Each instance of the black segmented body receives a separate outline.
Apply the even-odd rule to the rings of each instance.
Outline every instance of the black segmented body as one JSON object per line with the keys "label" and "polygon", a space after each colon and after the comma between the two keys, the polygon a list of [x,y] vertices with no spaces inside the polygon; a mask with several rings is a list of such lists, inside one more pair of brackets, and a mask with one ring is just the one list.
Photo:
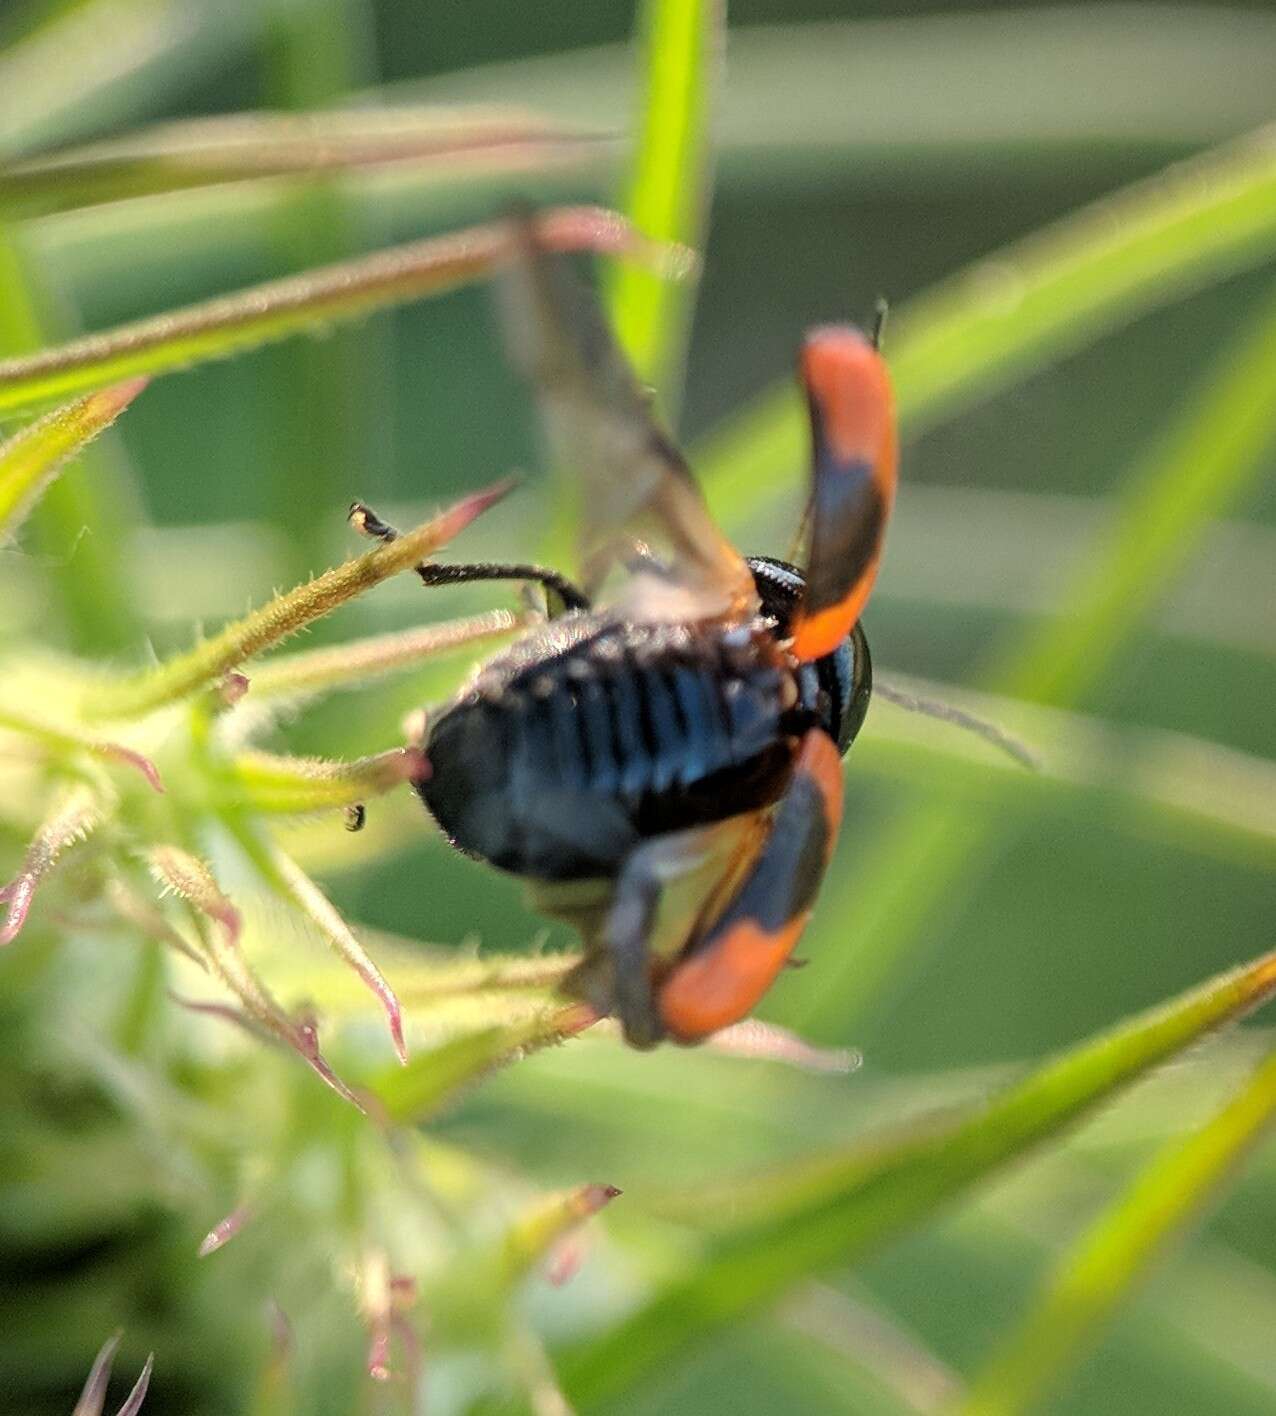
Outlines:
{"label": "black segmented body", "polygon": [[639,839],[727,817],[774,801],[786,782],[791,760],[791,735],[802,712],[797,681],[781,655],[769,625],[730,628],[618,623],[589,615],[573,615],[546,626],[485,666],[468,691],[436,721],[429,739],[432,778],[419,789],[428,807],[457,846],[515,873],[553,881],[610,875]]}
{"label": "black segmented body", "polygon": [[417,791],[456,847],[514,873],[551,882],[612,876],[640,840],[754,810],[776,801],[788,781],[797,740],[810,726],[822,725],[843,751],[861,723],[870,690],[867,651],[862,639],[813,664],[794,666],[779,645],[802,578],[783,562],[751,561],[762,602],[762,614],[747,625],[631,623],[589,613],[572,613],[535,631],[486,664],[465,691],[433,723],[427,748],[433,772]]}

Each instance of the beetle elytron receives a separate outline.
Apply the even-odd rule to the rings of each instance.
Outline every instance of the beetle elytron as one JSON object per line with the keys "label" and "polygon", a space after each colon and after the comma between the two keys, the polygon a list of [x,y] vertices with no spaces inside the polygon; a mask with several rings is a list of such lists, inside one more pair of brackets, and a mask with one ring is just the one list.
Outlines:
{"label": "beetle elytron", "polygon": [[[527,565],[422,565],[418,571],[429,584],[504,577],[542,584],[550,619],[486,663],[430,724],[426,748],[431,773],[416,789],[455,847],[529,881],[534,905],[577,926],[586,950],[567,987],[601,1014],[617,1014],[629,1044],[692,1043],[744,1017],[765,993],[789,957],[808,919],[841,822],[843,755],[863,723],[871,687],[870,659],[859,617],[872,588],[895,488],[896,444],[892,393],[876,343],[848,325],[810,330],[798,360],[813,432],[807,567],[737,553],[714,525],[685,461],[660,426],[589,293],[537,241],[533,218],[515,222],[517,256],[504,288],[514,361],[537,392],[560,461],[569,465],[580,490],[582,589],[555,571]],[[370,535],[395,534],[358,504],[353,519]]]}

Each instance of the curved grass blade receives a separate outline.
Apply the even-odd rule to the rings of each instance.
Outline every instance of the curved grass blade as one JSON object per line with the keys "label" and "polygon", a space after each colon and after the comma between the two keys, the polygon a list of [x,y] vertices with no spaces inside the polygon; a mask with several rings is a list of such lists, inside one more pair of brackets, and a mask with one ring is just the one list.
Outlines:
{"label": "curved grass blade", "polygon": [[749,1188],[750,1202],[736,1232],[693,1262],[638,1310],[595,1340],[563,1355],[563,1387],[572,1400],[597,1409],[682,1351],[778,1296],[799,1278],[853,1261],[925,1220],[976,1183],[1074,1123],[1164,1061],[1178,1055],[1208,1033],[1248,1012],[1276,993],[1276,951],[1116,1026],[1050,1061],[973,1113],[954,1120],[945,1116],[903,1135],[865,1142],[759,1179]]}
{"label": "curved grass blade", "polygon": [[0,543],[18,528],[65,463],[112,423],[146,385],[146,379],[136,379],[95,392],[49,413],[0,444]]}
{"label": "curved grass blade", "polygon": [[[1213,518],[1249,487],[1276,432],[1276,403],[1269,395],[1276,382],[1276,298],[1272,298],[1220,359],[1214,372],[1130,477],[1113,510],[1111,535],[1101,541],[1060,599],[1073,613],[1019,640],[1006,652],[994,678],[1003,694],[1066,706],[1075,703],[1105,670],[1138,621],[1179,572]],[[872,940],[872,948],[847,948],[821,966],[820,995],[812,998],[804,1025],[837,1013],[839,1028],[852,1028],[875,1008],[904,957],[968,868],[990,851],[1002,826],[954,787],[941,799],[931,790],[918,795],[913,809],[889,825],[867,848],[861,868],[824,892],[821,908],[851,940]]]}
{"label": "curved grass blade", "polygon": [[[642,118],[622,208],[638,230],[650,238],[694,248],[702,247],[710,189],[709,119],[725,35],[722,0],[644,0],[638,23],[643,60]],[[695,291],[691,281],[672,283],[653,272],[626,265],[615,270],[609,282],[607,307],[617,337],[644,382],[656,385],[667,401],[680,380]]]}
{"label": "curved grass blade", "polygon": [[1008,656],[989,677],[1009,694],[1042,702],[1076,702],[1183,568],[1213,520],[1234,505],[1250,485],[1276,435],[1276,410],[1270,392],[1276,384],[1276,285],[1249,325],[1223,354],[1206,386],[1189,394],[1181,415],[1150,448],[1130,474],[1104,533],[1060,598],[1068,610]]}
{"label": "curved grass blade", "polygon": [[267,29],[267,10],[256,0],[222,0],[211,6],[200,0],[89,0],[85,3],[26,4],[29,22],[23,26],[21,13],[4,18],[18,30],[17,38],[0,50],[0,152],[13,152],[78,139],[91,132],[154,112],[204,73],[222,72],[252,47]]}
{"label": "curved grass blade", "polygon": [[521,109],[475,106],[453,108],[427,107],[235,114],[157,125],[120,137],[0,167],[0,212],[25,219],[126,199],[262,179],[322,177],[394,167],[418,177],[456,177],[469,169],[535,171],[544,167],[561,167],[596,156],[606,140]]}
{"label": "curved grass blade", "polygon": [[1079,1359],[1106,1321],[1168,1244],[1172,1244],[1224,1187],[1247,1152],[1262,1138],[1276,1116],[1276,1053],[1270,1053],[1235,1097],[1204,1126],[1161,1150],[1120,1199],[1094,1223],[1059,1266],[1021,1326],[973,1382],[964,1401],[953,1408],[963,1416],[1011,1416],[1033,1409],[1045,1390],[1052,1386],[1062,1370]]}
{"label": "curved grass blade", "polygon": [[[371,253],[104,331],[26,356],[0,361],[0,414],[17,411],[77,391],[134,375],[165,373],[210,359],[225,357],[293,334],[363,317],[374,311],[451,289],[484,276],[506,255],[511,237],[505,223],[492,223]],[[550,208],[537,218],[541,238],[549,248],[562,251],[590,250],[662,262],[662,255],[614,213],[596,207]]]}
{"label": "curved grass blade", "polygon": [[271,647],[348,600],[397,573],[409,569],[458,534],[466,525],[508,490],[508,482],[469,497],[427,523],[284,594],[194,648],[134,677],[104,682],[89,694],[83,709],[89,717],[138,717],[210,686],[243,661]]}
{"label": "curved grass blade", "polygon": [[[1276,132],[1266,129],[1243,140],[1176,166],[1087,207],[975,264],[892,313],[888,352],[903,431],[910,436],[981,397],[1091,343],[1124,322],[1276,254]],[[806,416],[791,380],[785,379],[726,421],[700,446],[695,461],[711,503],[728,515],[747,516],[773,499],[777,471],[804,466],[808,455]]]}

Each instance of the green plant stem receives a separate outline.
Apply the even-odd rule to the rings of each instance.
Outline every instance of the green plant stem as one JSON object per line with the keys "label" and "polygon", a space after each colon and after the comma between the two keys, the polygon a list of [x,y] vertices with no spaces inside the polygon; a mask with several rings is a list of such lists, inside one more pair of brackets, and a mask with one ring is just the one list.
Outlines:
{"label": "green plant stem", "polygon": [[[254,348],[289,335],[363,317],[375,311],[453,288],[486,275],[506,254],[509,236],[504,223],[492,223],[387,249],[248,288],[221,297],[97,333],[24,357],[0,360],[0,414],[25,409],[99,385],[138,375],[168,372]],[[549,208],[538,217],[538,231],[548,247],[560,250],[591,250],[651,259],[659,266],[669,256],[639,239],[619,216],[599,208]]]}
{"label": "green plant stem", "polygon": [[[621,206],[639,231],[651,238],[699,249],[703,244],[711,184],[709,125],[725,36],[722,0],[644,0],[637,20],[642,59],[641,121]],[[617,339],[633,363],[641,379],[659,389],[668,417],[674,421],[695,293],[693,281],[672,283],[651,272],[626,265],[613,269],[607,291],[610,316]]]}
{"label": "green plant stem", "polygon": [[122,718],[142,716],[217,682],[228,671],[392,575],[411,568],[447,541],[508,488],[502,486],[474,496],[436,519],[335,568],[281,596],[241,620],[230,624],[210,639],[156,667],[129,678],[102,682],[88,693],[82,709],[89,718]]}
{"label": "green plant stem", "polygon": [[63,466],[112,423],[145,385],[145,380],[136,380],[93,393],[44,416],[0,445],[0,540],[17,529],[52,483]]}

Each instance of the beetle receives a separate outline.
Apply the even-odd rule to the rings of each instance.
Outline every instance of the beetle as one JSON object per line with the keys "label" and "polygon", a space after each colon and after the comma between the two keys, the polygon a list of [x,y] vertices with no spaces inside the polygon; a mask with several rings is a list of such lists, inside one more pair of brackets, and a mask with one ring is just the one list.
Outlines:
{"label": "beetle", "polygon": [[[485,663],[429,723],[424,745],[430,769],[414,786],[432,816],[456,849],[528,881],[533,906],[576,926],[585,952],[565,986],[601,1015],[615,1014],[631,1046],[697,1042],[750,1013],[788,961],[812,911],[842,817],[842,760],[864,721],[873,677],[860,616],[875,580],[896,484],[896,429],[891,384],[876,338],[846,324],[811,329],[802,344],[797,367],[811,417],[812,460],[805,569],[768,556],[743,557],[714,524],[686,461],[665,430],[587,288],[537,241],[533,216],[513,222],[515,255],[503,285],[511,358],[536,394],[558,459],[569,468],[579,504],[581,580],[533,564],[421,564],[417,572],[428,585],[502,578],[540,584],[548,611],[545,621]],[[358,503],[351,514],[360,531],[387,539],[396,533]]]}

